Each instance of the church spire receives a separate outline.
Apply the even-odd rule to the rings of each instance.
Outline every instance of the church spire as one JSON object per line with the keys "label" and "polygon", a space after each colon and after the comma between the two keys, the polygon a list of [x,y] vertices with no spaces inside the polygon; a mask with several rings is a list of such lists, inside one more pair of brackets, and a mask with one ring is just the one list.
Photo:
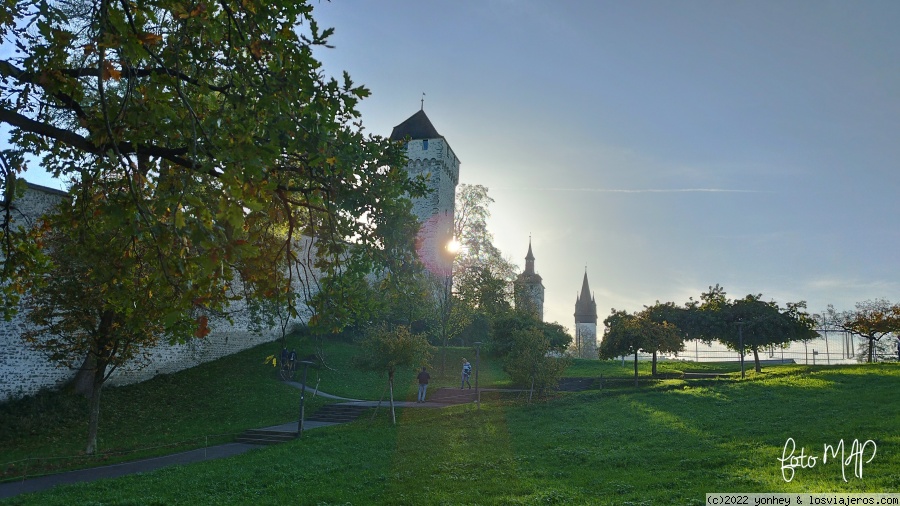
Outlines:
{"label": "church spire", "polygon": [[577,300],[590,300],[592,299],[589,287],[589,284],[586,269],[585,271],[580,295]]}
{"label": "church spire", "polygon": [[525,258],[526,262],[525,273],[528,274],[534,274],[534,262],[535,258],[532,252],[531,239],[529,236],[529,245],[527,254]]}
{"label": "church spire", "polygon": [[590,291],[587,273],[585,269],[581,291],[576,300],[575,311],[575,317],[576,323],[597,323],[598,318],[597,313],[596,303]]}

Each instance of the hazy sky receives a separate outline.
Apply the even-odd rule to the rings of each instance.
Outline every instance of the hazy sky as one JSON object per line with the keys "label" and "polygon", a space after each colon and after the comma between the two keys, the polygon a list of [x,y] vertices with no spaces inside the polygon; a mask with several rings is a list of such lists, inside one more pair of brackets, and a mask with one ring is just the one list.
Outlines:
{"label": "hazy sky", "polygon": [[345,70],[373,93],[360,107],[367,131],[384,135],[419,109],[423,91],[427,115],[461,160],[460,182],[487,186],[494,200],[490,224],[497,246],[522,268],[531,233],[537,269],[546,286],[545,319],[573,328],[574,303],[586,266],[601,320],[613,309],[636,310],[657,300],[681,303],[719,282],[732,297],[756,292],[780,303],[807,300],[811,312],[820,312],[830,303],[847,310],[857,301],[879,297],[900,300],[900,203],[900,29],[900,1],[716,1],[408,0],[339,0],[314,4],[319,25],[335,27],[334,48],[316,51],[330,75]]}

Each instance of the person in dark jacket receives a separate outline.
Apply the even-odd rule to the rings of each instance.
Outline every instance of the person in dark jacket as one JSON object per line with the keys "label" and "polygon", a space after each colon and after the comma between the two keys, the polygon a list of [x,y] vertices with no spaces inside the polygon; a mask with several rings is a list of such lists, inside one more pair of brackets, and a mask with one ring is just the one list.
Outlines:
{"label": "person in dark jacket", "polygon": [[424,403],[426,394],[427,387],[430,379],[430,374],[427,372],[426,367],[423,366],[421,371],[417,376],[419,384],[417,403]]}

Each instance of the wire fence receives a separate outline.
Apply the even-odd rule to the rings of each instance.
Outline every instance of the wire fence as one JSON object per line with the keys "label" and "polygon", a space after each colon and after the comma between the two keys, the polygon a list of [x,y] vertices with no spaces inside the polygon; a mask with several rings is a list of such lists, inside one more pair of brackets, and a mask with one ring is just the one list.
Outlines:
{"label": "wire fence", "polygon": [[[868,356],[868,341],[846,332],[818,330],[819,337],[808,341],[791,343],[786,346],[768,346],[759,351],[759,359],[768,363],[791,363],[809,365],[821,365],[854,364],[866,361]],[[742,354],[716,342],[709,344],[694,340],[685,342],[684,350],[678,353],[657,354],[657,360],[682,360],[698,362],[729,362],[740,361]],[[877,342],[874,352],[874,362],[895,362],[900,360],[900,354],[897,350],[896,338],[888,337]],[[652,360],[653,354],[638,353],[638,360]],[[747,347],[744,353],[744,360],[753,360],[753,352]],[[635,358],[631,356],[619,358],[625,361]]]}
{"label": "wire fence", "polygon": [[[770,363],[794,363],[810,365],[850,364],[866,361],[868,341],[846,332],[838,332],[830,330],[817,330],[819,337],[808,341],[791,343],[787,346],[767,346],[759,351],[759,358]],[[706,344],[699,341],[687,341],[683,351],[676,354],[667,354],[661,357],[666,360],[687,360],[701,362],[739,361],[741,354],[718,343]],[[876,362],[889,361],[897,361],[900,357],[897,350],[896,339],[891,337],[878,342],[875,350],[874,357]],[[652,355],[639,354],[639,360],[650,360]],[[752,352],[748,352],[744,357],[752,359]]]}

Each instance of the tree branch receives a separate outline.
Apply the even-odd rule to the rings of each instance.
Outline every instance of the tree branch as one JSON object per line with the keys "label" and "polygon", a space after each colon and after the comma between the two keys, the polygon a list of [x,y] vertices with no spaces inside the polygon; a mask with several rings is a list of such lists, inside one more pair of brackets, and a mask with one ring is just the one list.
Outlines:
{"label": "tree branch", "polygon": [[[190,169],[195,169],[197,164],[193,161],[182,156],[188,153],[188,148],[167,148],[158,146],[142,144],[135,144],[128,142],[95,144],[89,139],[74,132],[36,121],[4,107],[0,105],[0,121],[23,130],[53,139],[85,152],[100,155],[116,148],[122,155],[140,153],[164,159],[179,166]],[[209,171],[210,175],[218,175],[213,171]]]}
{"label": "tree branch", "polygon": [[[0,74],[11,77],[22,83],[34,84],[47,91],[45,86],[36,80],[34,74],[21,70],[5,60],[0,60]],[[74,112],[78,118],[86,119],[87,115],[79,103],[70,95],[58,91],[48,92],[50,95],[58,100],[67,108]]]}

